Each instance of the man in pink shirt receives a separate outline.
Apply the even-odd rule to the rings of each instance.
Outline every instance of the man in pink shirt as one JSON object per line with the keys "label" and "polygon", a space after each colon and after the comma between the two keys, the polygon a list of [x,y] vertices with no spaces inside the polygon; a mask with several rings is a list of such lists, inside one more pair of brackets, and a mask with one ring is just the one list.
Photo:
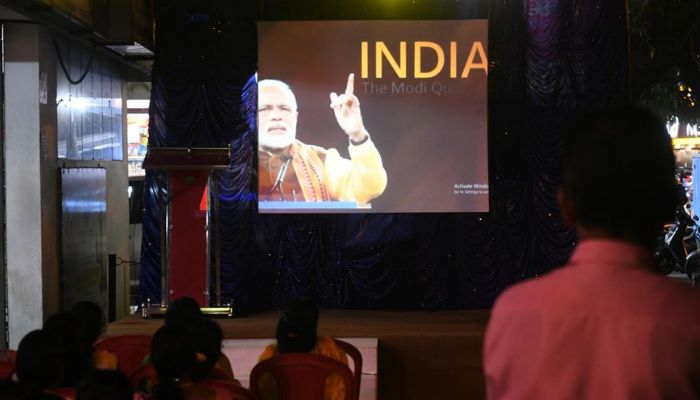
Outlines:
{"label": "man in pink shirt", "polygon": [[484,361],[488,398],[497,399],[700,399],[700,289],[666,278],[655,271],[652,250],[663,223],[672,219],[676,198],[674,183],[674,158],[665,125],[649,112],[636,106],[626,106],[597,112],[580,118],[565,135],[563,155],[563,185],[557,196],[566,221],[576,227],[580,241],[567,265],[542,277],[518,284],[505,291],[496,301],[486,333],[484,349]]}

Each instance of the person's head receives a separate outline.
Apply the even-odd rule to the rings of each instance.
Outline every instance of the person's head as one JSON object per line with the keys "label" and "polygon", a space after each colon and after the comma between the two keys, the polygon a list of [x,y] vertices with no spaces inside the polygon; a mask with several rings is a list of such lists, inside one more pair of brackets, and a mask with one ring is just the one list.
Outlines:
{"label": "person's head", "polygon": [[196,327],[193,333],[193,337],[195,344],[195,350],[203,355],[206,359],[197,363],[193,375],[193,379],[202,379],[210,377],[213,369],[217,361],[221,355],[221,349],[223,337],[223,333],[219,324],[215,321],[209,319],[203,318]]}
{"label": "person's head", "polygon": [[102,310],[98,304],[92,301],[80,301],[71,307],[71,313],[74,314],[82,325],[86,336],[91,343],[95,342],[103,332],[105,326],[105,322]]}
{"label": "person's head", "polygon": [[73,387],[89,373],[92,368],[93,360],[93,350],[92,343],[89,339],[79,319],[72,312],[59,312],[49,317],[45,322],[42,329],[49,334],[51,342],[61,351],[63,360],[63,379],[58,385],[68,387]]}
{"label": "person's head", "polygon": [[269,150],[276,150],[284,148],[292,144],[296,136],[296,129],[298,113],[296,98],[289,86],[285,83],[278,80],[266,79],[258,82],[258,143],[260,147]]}
{"label": "person's head", "polygon": [[52,340],[50,334],[42,330],[34,330],[25,335],[20,342],[17,350],[16,359],[15,371],[20,382],[35,391],[40,391],[44,389],[57,386],[61,377],[63,364],[63,355],[61,351]]}
{"label": "person's head", "polygon": [[675,162],[670,139],[663,122],[650,112],[638,106],[626,105],[601,110],[579,117],[564,136],[563,151],[563,183],[558,197],[566,219],[575,226],[582,237],[604,237],[620,239],[651,247],[663,224],[672,218],[676,202],[676,191],[674,179]]}
{"label": "person's head", "polygon": [[202,314],[201,309],[196,300],[191,297],[185,296],[174,300],[168,305],[164,320],[164,325],[176,329],[190,329],[199,323],[202,318]]}
{"label": "person's head", "polygon": [[166,326],[163,326],[157,330],[152,339],[151,360],[158,374],[159,380],[159,384],[154,390],[154,394],[157,399],[177,399],[183,396],[177,382],[184,380],[189,380],[196,363],[196,357],[194,341],[191,334],[187,331]]}
{"label": "person's head", "polygon": [[76,400],[131,400],[133,397],[133,393],[129,379],[125,374],[118,370],[94,370],[76,387]]}
{"label": "person's head", "polygon": [[191,334],[186,331],[163,326],[157,330],[152,339],[151,359],[161,379],[179,379],[188,376],[192,369],[196,360],[195,348],[194,341]]}
{"label": "person's head", "polygon": [[283,314],[278,323],[276,335],[279,353],[306,353],[311,351],[315,345],[317,337],[318,308],[312,301],[304,299],[297,299],[289,302]]}

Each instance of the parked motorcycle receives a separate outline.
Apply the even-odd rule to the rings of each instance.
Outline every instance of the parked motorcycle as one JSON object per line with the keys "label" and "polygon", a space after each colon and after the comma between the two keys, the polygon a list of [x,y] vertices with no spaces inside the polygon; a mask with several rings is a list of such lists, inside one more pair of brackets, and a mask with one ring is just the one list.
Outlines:
{"label": "parked motorcycle", "polygon": [[690,215],[689,203],[687,203],[677,209],[674,223],[668,224],[665,228],[664,234],[660,239],[654,255],[661,272],[668,275],[674,272],[681,273],[687,276],[695,287],[700,283],[700,228],[698,225],[698,216],[692,217]]}

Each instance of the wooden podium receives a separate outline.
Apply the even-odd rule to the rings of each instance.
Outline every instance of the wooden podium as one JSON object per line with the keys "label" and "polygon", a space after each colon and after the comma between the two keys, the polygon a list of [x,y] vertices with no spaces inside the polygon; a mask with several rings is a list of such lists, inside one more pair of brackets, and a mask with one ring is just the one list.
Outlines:
{"label": "wooden podium", "polygon": [[[221,305],[221,287],[217,182],[212,170],[228,168],[230,162],[231,148],[196,148],[150,147],[143,163],[143,169],[159,170],[167,173],[167,193],[162,176],[158,181],[158,196],[160,212],[161,256],[161,304],[152,304],[148,301],[142,305],[142,317],[147,318],[152,315],[164,313],[169,302],[179,297],[188,296],[193,298],[198,302],[204,313],[232,316],[232,305]],[[214,250],[214,298],[211,297],[211,258],[210,249]]]}

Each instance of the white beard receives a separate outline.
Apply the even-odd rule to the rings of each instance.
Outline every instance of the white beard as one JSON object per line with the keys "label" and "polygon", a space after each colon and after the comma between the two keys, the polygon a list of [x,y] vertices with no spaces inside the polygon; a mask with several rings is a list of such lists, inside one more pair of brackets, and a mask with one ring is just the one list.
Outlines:
{"label": "white beard", "polygon": [[296,135],[296,127],[287,127],[285,134],[281,135],[275,135],[267,133],[268,126],[263,126],[259,128],[258,145],[264,147],[271,149],[281,149],[287,147],[292,144],[295,139]]}

